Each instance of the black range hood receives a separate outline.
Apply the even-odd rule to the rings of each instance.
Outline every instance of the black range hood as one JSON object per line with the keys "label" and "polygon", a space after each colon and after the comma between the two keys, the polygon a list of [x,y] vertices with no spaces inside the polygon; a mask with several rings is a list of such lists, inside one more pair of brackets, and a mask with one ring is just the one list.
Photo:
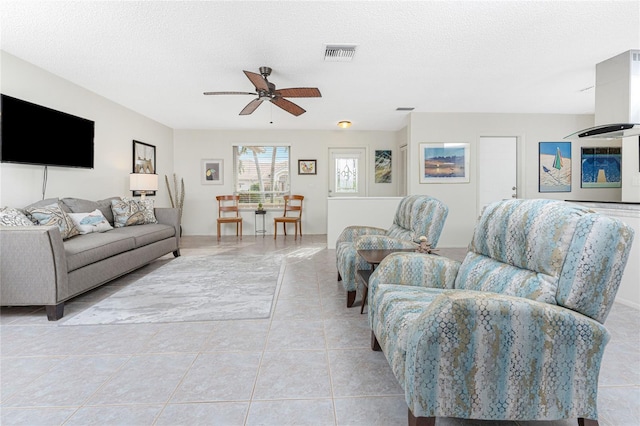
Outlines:
{"label": "black range hood", "polygon": [[598,139],[616,139],[640,135],[640,124],[628,123],[619,123],[615,124],[609,124],[601,125],[582,130],[579,131],[565,137],[564,139],[571,139],[580,138],[587,139],[591,138]]}

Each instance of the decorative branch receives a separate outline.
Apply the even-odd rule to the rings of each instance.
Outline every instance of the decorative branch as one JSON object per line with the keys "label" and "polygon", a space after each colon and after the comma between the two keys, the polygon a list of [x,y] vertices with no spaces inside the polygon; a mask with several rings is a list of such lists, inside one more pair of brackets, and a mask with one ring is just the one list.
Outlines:
{"label": "decorative branch", "polygon": [[[185,194],[184,180],[181,177],[181,185],[179,190],[178,186],[177,177],[175,173],[173,175],[174,193],[172,193],[170,184],[169,179],[167,175],[165,175],[165,179],[171,203],[172,208],[179,208],[179,222],[181,223],[182,214]],[[175,194],[175,199],[173,198]]]}

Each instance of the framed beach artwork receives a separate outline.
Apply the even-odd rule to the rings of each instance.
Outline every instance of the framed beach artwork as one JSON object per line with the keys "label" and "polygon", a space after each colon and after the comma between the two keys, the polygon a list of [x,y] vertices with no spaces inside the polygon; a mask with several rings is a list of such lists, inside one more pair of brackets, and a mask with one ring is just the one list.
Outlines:
{"label": "framed beach artwork", "polygon": [[375,150],[375,161],[374,165],[375,171],[375,183],[392,183],[392,150]]}
{"label": "framed beach artwork", "polygon": [[420,183],[468,183],[470,180],[469,176],[470,158],[470,143],[422,143],[419,145],[420,153]]}
{"label": "framed beach artwork", "polygon": [[201,162],[201,184],[207,184],[222,185],[223,183],[224,172],[223,167],[223,159],[202,159]]}
{"label": "framed beach artwork", "polygon": [[[156,146],[134,140],[133,140],[132,171],[133,173],[152,174],[156,174]],[[145,196],[156,196],[156,191],[146,191]],[[143,193],[140,191],[132,191],[133,196],[139,196]]]}
{"label": "framed beach artwork", "polygon": [[572,174],[571,159],[571,142],[539,142],[539,193],[552,192],[571,192],[571,178]]}
{"label": "framed beach artwork", "polygon": [[581,147],[581,188],[621,188],[621,162],[622,160],[620,147]]}

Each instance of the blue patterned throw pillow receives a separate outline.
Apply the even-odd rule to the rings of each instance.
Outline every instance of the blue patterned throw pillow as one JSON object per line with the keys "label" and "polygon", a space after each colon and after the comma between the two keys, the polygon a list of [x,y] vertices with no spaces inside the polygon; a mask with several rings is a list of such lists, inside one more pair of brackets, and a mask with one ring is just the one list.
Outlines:
{"label": "blue patterned throw pillow", "polygon": [[71,219],[61,208],[58,203],[53,204],[41,207],[28,207],[26,210],[27,215],[38,225],[47,226],[58,226],[63,239],[67,239],[79,234],[78,230]]}

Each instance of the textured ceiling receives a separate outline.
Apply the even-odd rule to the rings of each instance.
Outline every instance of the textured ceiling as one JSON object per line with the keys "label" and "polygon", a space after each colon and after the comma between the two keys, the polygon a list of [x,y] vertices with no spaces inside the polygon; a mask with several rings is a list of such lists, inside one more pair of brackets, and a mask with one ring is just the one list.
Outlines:
{"label": "textured ceiling", "polygon": [[[352,120],[354,130],[397,130],[405,124],[407,113],[394,111],[398,107],[414,107],[417,112],[594,113],[594,89],[580,91],[595,84],[595,64],[628,50],[640,48],[640,1],[506,1],[419,1],[312,2],[308,1],[193,1],[25,2],[1,1],[0,6],[1,49],[175,129],[336,129],[338,120]],[[265,102],[251,116],[238,116],[252,96],[203,96],[203,91],[254,91],[242,70],[257,71],[263,65],[274,68],[270,79],[278,88],[313,86],[321,89],[322,99],[291,99],[308,111],[297,118]],[[359,45],[353,62],[324,62],[324,45],[328,43],[355,43]]]}

